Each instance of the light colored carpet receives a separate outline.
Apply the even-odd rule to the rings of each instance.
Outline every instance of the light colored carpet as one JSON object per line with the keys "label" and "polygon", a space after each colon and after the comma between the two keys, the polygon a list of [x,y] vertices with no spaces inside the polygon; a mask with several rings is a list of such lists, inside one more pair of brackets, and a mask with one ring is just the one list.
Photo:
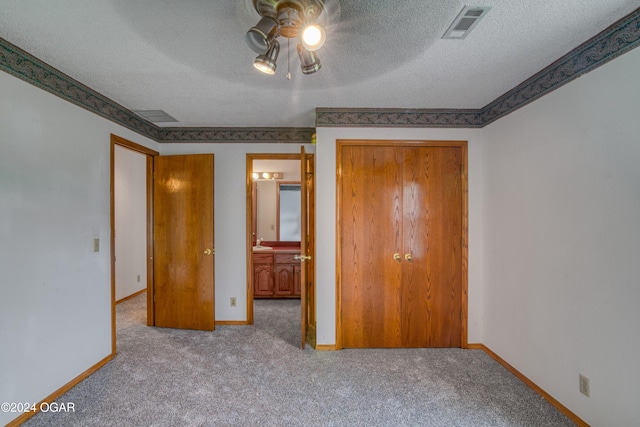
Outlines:
{"label": "light colored carpet", "polygon": [[61,397],[57,402],[74,402],[76,413],[39,413],[23,425],[30,426],[441,426],[574,426],[572,422],[482,351],[453,349],[397,349],[347,350],[328,352],[300,349],[299,300],[257,300],[255,310],[255,326],[218,326],[213,333],[145,327],[146,310],[144,294],[117,306],[118,354],[115,359]]}

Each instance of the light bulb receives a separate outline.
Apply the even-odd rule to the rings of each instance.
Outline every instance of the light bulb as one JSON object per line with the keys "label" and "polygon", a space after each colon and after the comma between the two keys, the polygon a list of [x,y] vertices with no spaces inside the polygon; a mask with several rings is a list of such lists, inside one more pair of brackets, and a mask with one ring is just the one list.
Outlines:
{"label": "light bulb", "polygon": [[320,48],[324,43],[326,35],[323,28],[316,24],[312,24],[305,27],[302,33],[302,38],[301,42],[305,48],[310,51],[314,51]]}

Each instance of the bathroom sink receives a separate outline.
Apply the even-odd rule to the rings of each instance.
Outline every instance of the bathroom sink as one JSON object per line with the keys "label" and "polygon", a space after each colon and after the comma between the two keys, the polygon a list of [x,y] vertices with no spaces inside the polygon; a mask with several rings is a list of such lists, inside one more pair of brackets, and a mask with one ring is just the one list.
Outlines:
{"label": "bathroom sink", "polygon": [[257,246],[253,246],[253,250],[272,250],[273,248],[268,246],[256,245]]}

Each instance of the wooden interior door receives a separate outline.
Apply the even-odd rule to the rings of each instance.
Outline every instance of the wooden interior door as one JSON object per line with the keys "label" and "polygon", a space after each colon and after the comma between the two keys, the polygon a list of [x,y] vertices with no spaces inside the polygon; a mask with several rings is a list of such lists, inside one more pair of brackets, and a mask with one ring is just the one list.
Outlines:
{"label": "wooden interior door", "polygon": [[462,343],[462,218],[463,206],[461,173],[462,169],[462,151],[460,147],[387,145],[381,142],[359,145],[342,145],[340,154],[341,178],[339,208],[341,256],[340,273],[341,347],[460,347]]}
{"label": "wooden interior door", "polygon": [[155,326],[175,328],[203,330],[214,330],[215,325],[214,308],[214,161],[213,154],[193,155],[161,156],[155,158],[154,169],[154,308]]}
{"label": "wooden interior door", "polygon": [[306,334],[306,342],[314,348],[316,348],[316,326],[315,303],[315,195],[315,163],[313,154],[306,154],[306,169],[305,190],[304,195],[306,204],[303,236],[305,247],[306,260],[301,266],[305,273],[305,278],[304,282],[300,281],[300,285],[305,284],[305,288]]}
{"label": "wooden interior door", "polygon": [[400,257],[402,250],[402,152],[393,147],[344,145],[342,149],[342,184],[340,198],[341,241],[342,245],[340,266],[341,278],[341,309],[342,345],[347,348],[402,347],[401,322],[401,298],[402,264]]}
{"label": "wooden interior door", "polygon": [[301,225],[300,252],[300,259],[301,265],[299,278],[300,282],[301,321],[301,348],[304,349],[306,344],[308,320],[307,318],[308,308],[307,293],[308,289],[307,282],[307,270],[305,266],[306,259],[311,259],[307,252],[308,226],[308,209],[307,176],[307,161],[304,146],[301,146],[301,167],[300,171],[301,197],[301,210],[300,215]]}

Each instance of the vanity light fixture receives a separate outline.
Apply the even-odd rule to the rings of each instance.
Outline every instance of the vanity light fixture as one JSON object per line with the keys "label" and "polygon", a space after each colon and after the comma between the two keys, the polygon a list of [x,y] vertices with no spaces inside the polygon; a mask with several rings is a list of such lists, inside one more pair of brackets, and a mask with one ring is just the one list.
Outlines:
{"label": "vanity light fixture", "polygon": [[253,172],[251,177],[255,180],[272,180],[283,179],[283,172]]}

